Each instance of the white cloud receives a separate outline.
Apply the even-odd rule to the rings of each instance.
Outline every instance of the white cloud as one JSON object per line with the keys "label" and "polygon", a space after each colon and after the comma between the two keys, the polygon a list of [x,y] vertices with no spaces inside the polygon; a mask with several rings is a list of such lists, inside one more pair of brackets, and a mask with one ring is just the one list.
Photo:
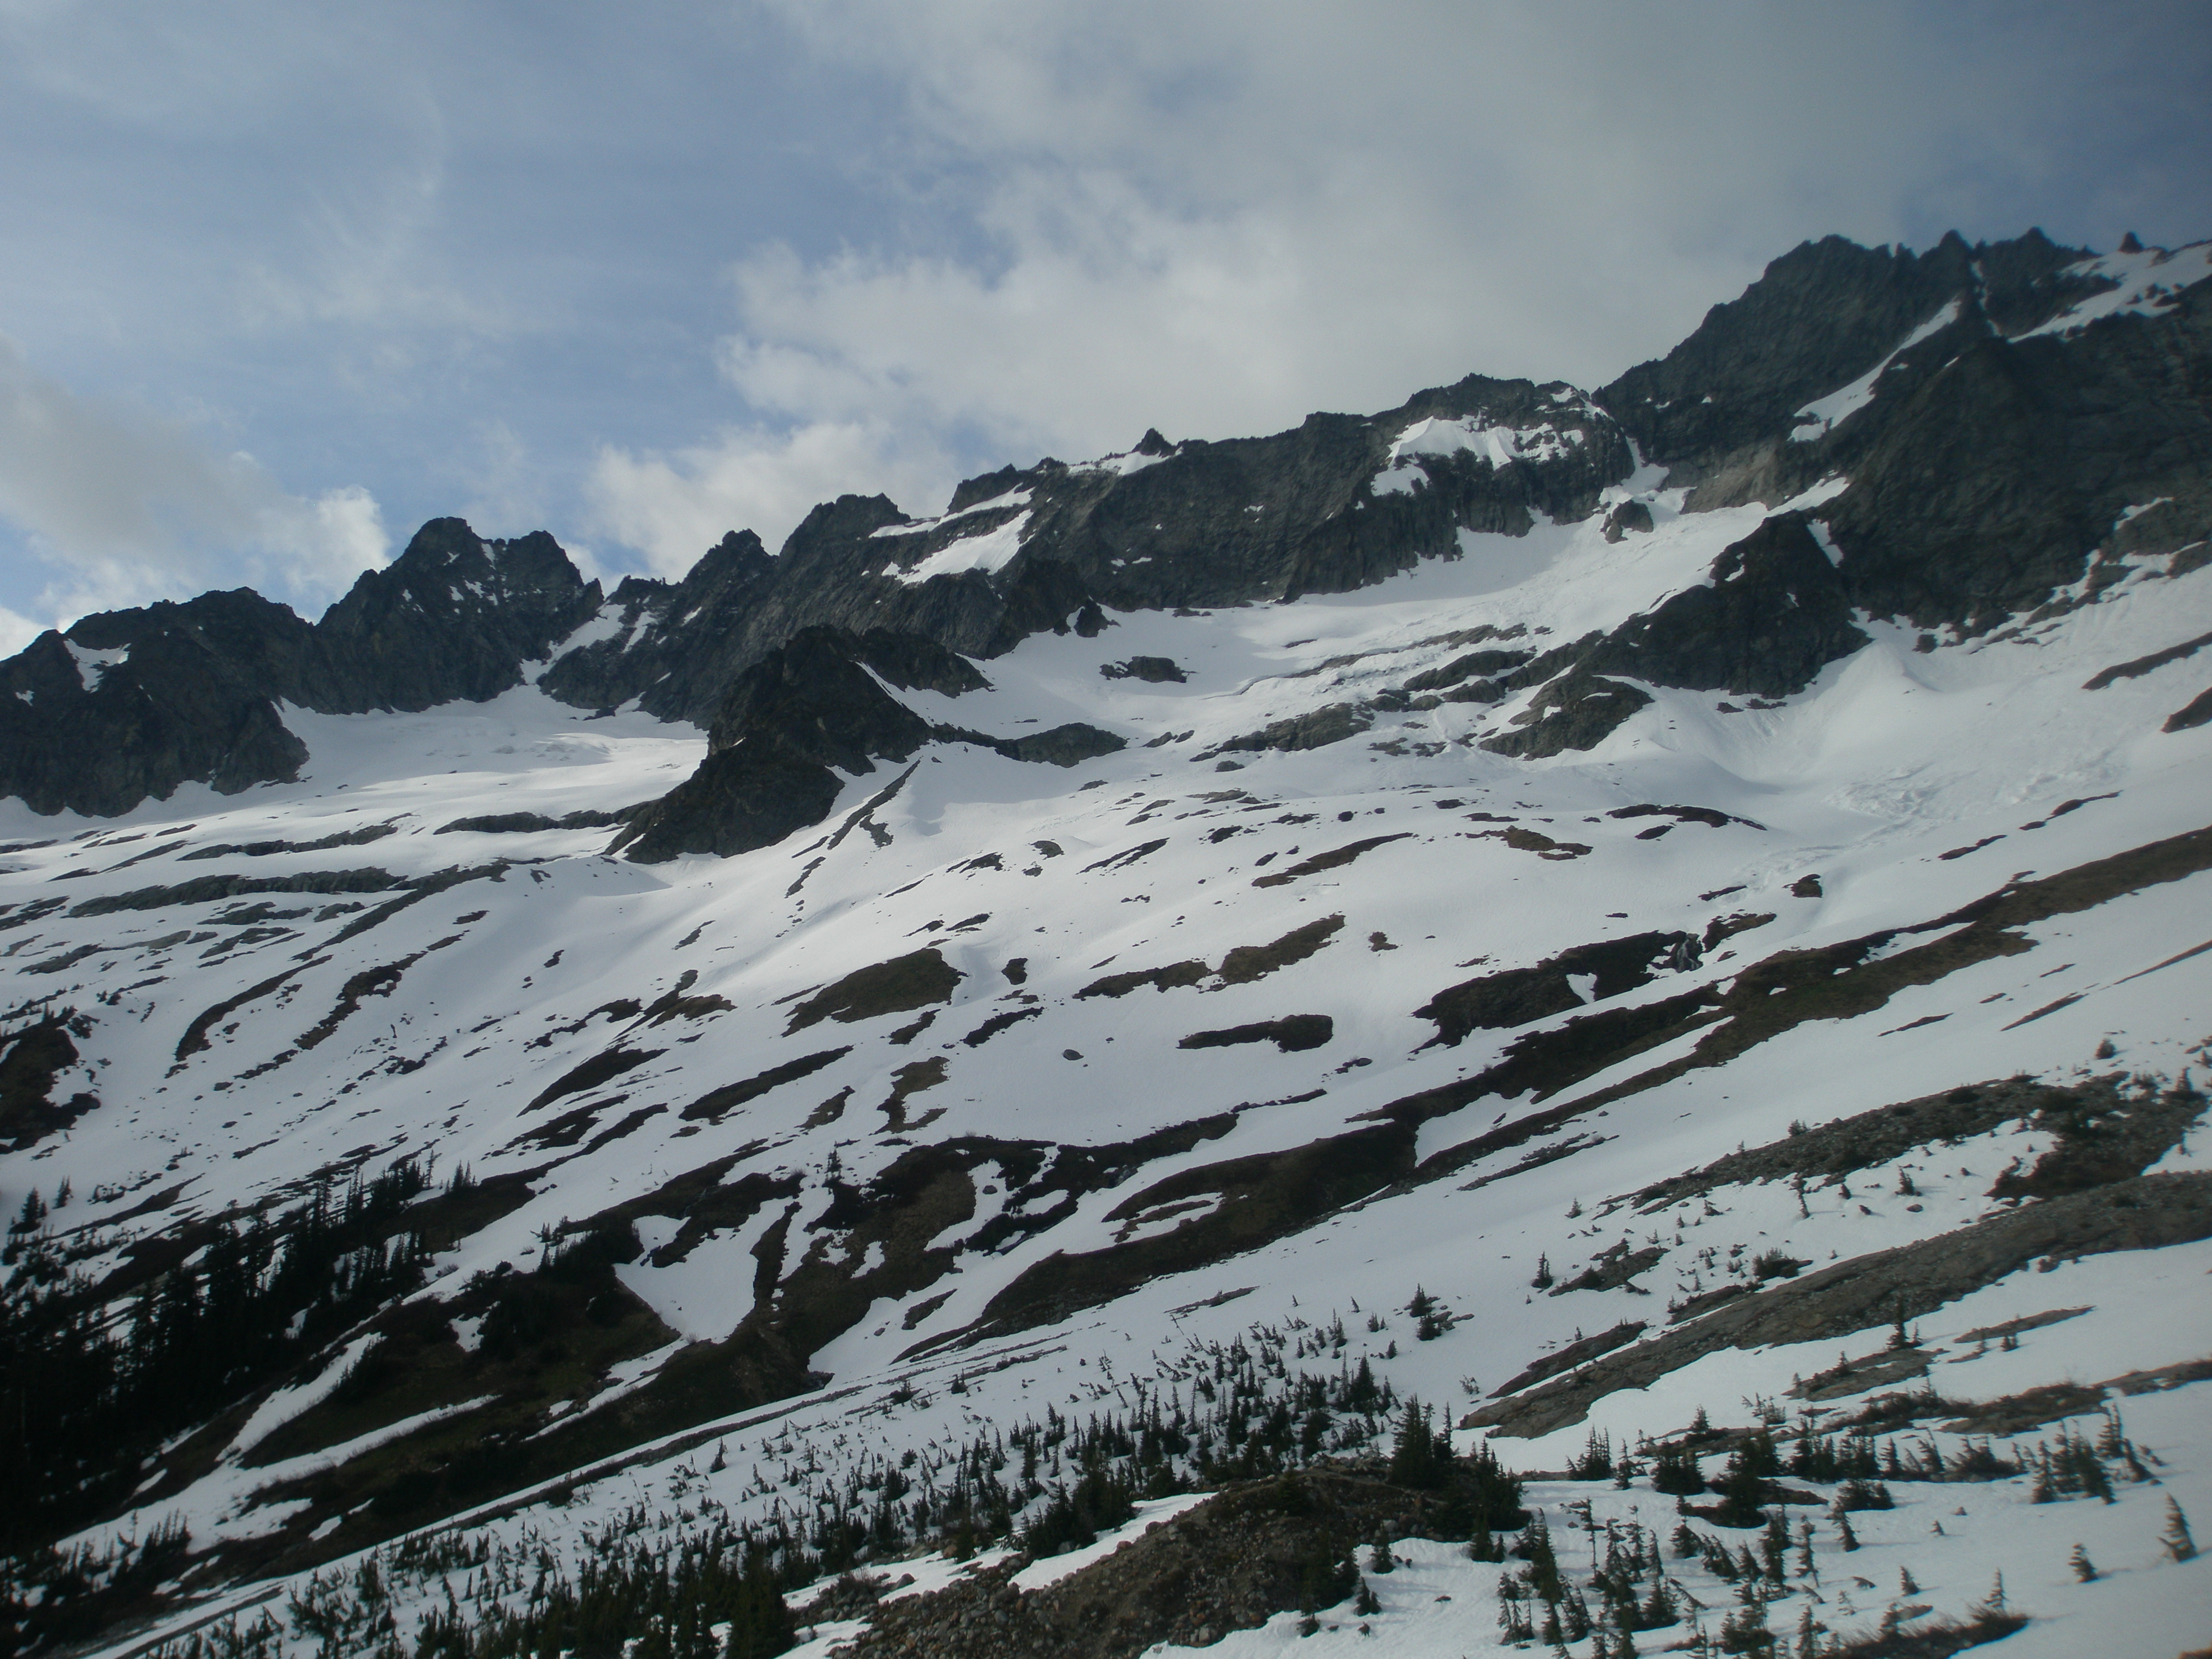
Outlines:
{"label": "white cloud", "polygon": [[409,137],[417,156],[355,181],[343,194],[325,190],[301,214],[286,265],[252,261],[241,275],[240,303],[248,328],[280,331],[336,326],[374,340],[374,358],[385,370],[406,368],[433,351],[447,351],[514,332],[521,322],[504,299],[471,290],[451,272],[439,240],[446,215],[446,135],[437,109],[418,89],[408,103],[420,111]]}
{"label": "white cloud", "polygon": [[272,596],[316,607],[339,594],[362,570],[383,564],[388,544],[376,501],[358,487],[334,489],[311,499],[289,495],[249,454],[217,453],[192,426],[144,411],[84,398],[34,371],[18,346],[0,336],[0,514],[25,533],[33,553],[53,571],[40,603],[62,622],[87,611],[188,595],[215,580],[245,578]]}
{"label": "white cloud", "polygon": [[595,520],[605,534],[642,552],[654,574],[678,578],[729,531],[752,528],[773,552],[814,505],[843,494],[886,494],[911,513],[940,503],[956,478],[951,459],[924,440],[897,436],[883,422],[853,419],[810,422],[786,433],[756,428],[727,429],[707,444],[684,449],[670,459],[603,448],[592,470],[586,488]]}
{"label": "white cloud", "polygon": [[42,631],[41,625],[4,607],[0,607],[0,658],[12,656],[24,648]]}

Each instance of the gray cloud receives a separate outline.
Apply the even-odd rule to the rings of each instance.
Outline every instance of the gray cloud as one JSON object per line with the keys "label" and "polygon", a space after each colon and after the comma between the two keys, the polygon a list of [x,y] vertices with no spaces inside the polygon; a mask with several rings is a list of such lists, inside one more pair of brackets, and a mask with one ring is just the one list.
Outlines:
{"label": "gray cloud", "polygon": [[[51,576],[41,599],[48,613],[63,621],[88,610],[131,604],[243,576],[274,596],[318,605],[337,596],[361,570],[383,563],[387,543],[375,501],[362,489],[337,489],[310,500],[287,494],[247,453],[219,453],[192,427],[139,410],[83,398],[35,372],[15,343],[0,336],[0,514],[22,530]],[[8,627],[20,635],[25,619],[15,615]]]}
{"label": "gray cloud", "polygon": [[[148,432],[183,433],[217,481],[235,444],[261,462],[231,498],[341,502],[357,486],[398,526],[457,509],[598,541],[607,563],[678,568],[725,529],[750,524],[773,544],[816,495],[878,488],[925,507],[963,471],[1123,447],[1151,423],[1178,437],[1264,430],[1316,408],[1370,409],[1470,370],[1597,381],[1670,343],[1797,240],[1835,230],[1866,241],[2009,235],[2036,222],[2065,240],[2185,240],[2212,230],[2212,161],[2199,112],[2212,100],[2202,3],[1696,4],[1311,3],[1254,8],[1097,0],[739,0],[716,9],[392,3],[345,11],[231,0],[180,9],[143,0],[0,0],[0,325],[52,386],[139,435],[139,477],[166,480]],[[40,609],[40,559],[112,514],[141,522],[109,538],[97,586],[140,593],[251,579],[273,556],[181,483],[106,505],[23,479],[9,499],[52,506],[11,507],[20,559],[0,524],[0,605]]]}
{"label": "gray cloud", "polygon": [[872,416],[921,430],[969,426],[996,444],[1094,450],[1129,441],[1147,422],[1208,437],[1281,425],[1314,407],[1370,408],[1467,370],[1597,382],[1669,344],[1795,241],[1832,231],[1874,243],[1962,229],[2010,235],[2057,206],[2062,234],[2139,186],[2111,146],[2156,112],[2107,101],[2121,72],[2146,73],[2141,34],[2160,33],[2202,72],[2202,33],[2179,8],[2096,26],[2055,9],[2033,29],[2019,8],[1289,5],[1266,12],[1100,0],[1049,8],[843,0],[788,8],[816,50],[860,60],[902,88],[931,191],[951,203],[965,247],[883,244],[807,261],[771,246],[736,267],[740,331],[723,345],[725,372],[752,404],[806,420]]}

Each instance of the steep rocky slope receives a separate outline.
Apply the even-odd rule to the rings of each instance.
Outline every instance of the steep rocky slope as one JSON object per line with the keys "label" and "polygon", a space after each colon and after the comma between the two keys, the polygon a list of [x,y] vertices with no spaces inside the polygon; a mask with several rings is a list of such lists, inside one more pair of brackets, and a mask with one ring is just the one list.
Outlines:
{"label": "steep rocky slope", "polygon": [[[1840,1516],[1940,1591],[1923,1611],[1966,1620],[1998,1564],[2054,1652],[2122,1604],[2067,1569],[2007,1436],[2052,1435],[2126,1390],[2145,1450],[2101,1454],[2118,1498],[2090,1551],[2157,1607],[2197,1593],[2136,1518],[2212,1500],[2195,1383],[2212,1348],[2197,1284],[2212,1236],[2198,1123],[2208,963],[2205,249],[2087,256],[2036,239],[1910,256],[1826,243],[1790,254],[1668,357],[1596,392],[1470,379],[1382,415],[975,479],[933,520],[852,497],[822,507],[775,556],[733,535],[680,585],[586,586],[547,537],[490,544],[443,520],[314,625],[244,593],[84,621],[7,664],[0,854],[0,1192],[8,1206],[9,1636],[21,1650],[505,1652],[780,1642],[773,1588],[860,1566],[947,1594],[867,1639],[1145,1643],[1272,1642],[1352,1594],[1339,1531],[1426,1528],[1406,1568],[1449,1598],[1356,1615],[1414,1645],[1501,1640],[1522,1566],[1440,1548],[1586,1509],[1619,1542],[1798,1505],[1838,1550]],[[1158,1502],[1225,1484],[1248,1496],[1176,1522],[1191,1551],[1262,1540],[1237,1572],[1152,1546],[1048,1590],[1057,1551]],[[1814,1600],[1793,1568],[1753,1598],[1857,1638],[1913,1593]],[[1641,1542],[1627,1580],[1718,1606],[1729,1574]],[[796,1617],[819,1650],[858,1633],[872,1592],[827,1583]],[[1762,1427],[1844,1446],[1763,1474],[1738,1455]],[[1437,1406],[1461,1473],[1405,1443],[1412,1398]],[[1847,1440],[1906,1429],[1908,1457],[1859,1474]],[[1534,1477],[1511,1502],[1463,1456],[1482,1446]],[[1849,1508],[1845,1480],[1895,1486],[1895,1523]],[[1592,1474],[1595,1435],[1637,1466],[1620,1489]],[[902,1557],[938,1539],[977,1565]]]}

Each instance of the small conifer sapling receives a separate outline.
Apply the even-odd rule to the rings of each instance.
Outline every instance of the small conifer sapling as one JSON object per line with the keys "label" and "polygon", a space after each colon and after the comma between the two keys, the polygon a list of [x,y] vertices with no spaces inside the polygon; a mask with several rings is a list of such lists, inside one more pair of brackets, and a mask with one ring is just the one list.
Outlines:
{"label": "small conifer sapling", "polygon": [[2176,1499],[2169,1495],[2166,1506],[2167,1511],[2166,1523],[2161,1534],[2161,1541],[2174,1562],[2180,1563],[2194,1559],[2197,1553],[2185,1515]]}

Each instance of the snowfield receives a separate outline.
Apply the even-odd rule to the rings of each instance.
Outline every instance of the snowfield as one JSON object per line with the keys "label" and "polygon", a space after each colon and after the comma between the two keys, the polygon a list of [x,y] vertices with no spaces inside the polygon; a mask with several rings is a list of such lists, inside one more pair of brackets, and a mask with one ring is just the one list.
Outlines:
{"label": "snowfield", "polygon": [[[1859,1112],[2015,1075],[2201,1081],[2212,1043],[2212,870],[2166,876],[2019,925],[2015,944],[1693,1065],[1702,1024],[1547,1092],[1482,1093],[1419,1121],[1407,1176],[1227,1254],[1143,1275],[1055,1319],[1004,1325],[1008,1288],[1066,1260],[1197,1233],[1233,1196],[1204,1170],[1349,1134],[1589,1016],[1729,988],[1755,964],[1909,927],[2212,823],[2212,727],[2160,730],[2205,685],[2212,658],[2185,656],[2085,690],[2097,675],[2212,631],[2212,574],[2146,562],[2070,610],[1934,649],[1887,623],[1800,695],[1768,702],[1668,690],[1594,749],[1529,763],[1481,750],[1528,698],[1378,714],[1355,734],[1313,750],[1229,749],[1237,736],[1367,696],[1487,645],[1536,647],[1610,627],[1694,583],[1768,508],[1686,514],[1652,475],[1612,492],[1650,502],[1656,528],[1607,544],[1601,514],[1517,538],[1462,534],[1459,555],[1357,592],[1188,616],[1121,613],[1097,638],[1042,634],[981,666],[988,691],[896,694],[927,719],[1012,737],[1083,719],[1127,739],[1123,751],[1063,769],[946,743],[849,780],[830,821],[760,852],[642,866],[605,855],[610,829],[484,831],[459,819],[622,809],[664,793],[702,759],[704,735],[628,710],[592,718],[530,688],[420,714],[285,715],[311,755],[299,781],[222,797],[199,786],[98,823],[0,806],[0,959],[9,1029],[66,1008],[88,1022],[52,1097],[98,1097],[60,1133],[0,1158],[0,1201],[74,1189],[52,1223],[95,1280],[145,1238],[407,1160],[528,1194],[441,1251],[416,1303],[453,1301],[483,1273],[532,1271],[563,1231],[623,1205],[641,1249],[616,1275],[665,1333],[551,1407],[548,1424],[620,1412],[681,1355],[725,1339],[810,1260],[883,1287],[806,1361],[810,1390],[672,1431],[434,1529],[566,1559],[625,1515],[765,1519],[895,1449],[931,1469],[994,1423],[1135,1407],[1138,1386],[1183,1390],[1190,1356],[1272,1330],[1350,1333],[1328,1355],[1462,1417],[1547,1352],[1735,1282],[1770,1251],[1820,1267],[1939,1237],[2002,1210],[1990,1183],[2056,1144],[2025,1119],[1922,1146],[1840,1182],[1729,1182],[1654,1209],[1634,1196],[1656,1182]],[[1896,1604],[1963,1618],[1999,1574],[2027,1625],[2005,1654],[2168,1656],[2212,1639],[2212,1567],[2163,1551],[2166,1498],[2212,1526],[2212,1417],[2193,1382],[2115,1398],[2154,1477],[2101,1501],[2031,1502],[2031,1480],[1893,1484],[1898,1507],[1851,1516],[1863,1547],[1845,1556],[1818,1507],[1820,1580],[1795,1577],[1771,1620],[1865,1634]],[[1978,1401],[2179,1368],[2212,1358],[2211,1244],[2087,1255],[2006,1274],[1915,1322],[1942,1397]],[[255,1446],[301,1429],[368,1349],[360,1336],[258,1407],[216,1467],[70,1540],[97,1554],[181,1522],[197,1547],[335,1524],[298,1495],[300,1479],[477,1411],[471,1397],[257,1463]],[[1213,1652],[1501,1652],[1496,1566],[1440,1541],[1405,1539],[1371,1616],[1338,1607],[1222,1635]],[[1829,1340],[1717,1351],[1540,1436],[1490,1440],[1509,1467],[1558,1474],[1597,1431],[1623,1448],[1711,1420],[1742,1427],[1840,1358]],[[1575,1006],[1447,1042],[1429,1001],[1449,987],[1646,932],[1700,941],[1617,994],[1577,969]],[[908,1291],[838,1206],[920,1147],[974,1146],[967,1193],[911,1248],[949,1265]],[[1566,1563],[1609,1522],[1673,1531],[1675,1504],[1649,1488],[1532,1476]],[[1205,1121],[1035,1224],[1019,1146],[1111,1148]],[[930,950],[952,974],[945,994],[872,1013],[801,1016],[850,975]],[[708,1166],[780,1184],[749,1214],[698,1226],[667,1193]],[[289,1595],[306,1568],[274,1583],[193,1585],[204,1598],[105,1655]],[[948,546],[902,580],[1003,562],[1019,544],[1023,518]],[[1399,439],[1405,458],[1559,439],[1431,423]],[[1616,1244],[1664,1253],[1625,1284],[1547,1294]],[[392,1576],[399,1629],[444,1600],[439,1576]],[[1688,1560],[1676,1576],[1717,1631],[1730,1587]],[[1249,977],[1225,964],[1305,927],[1319,943]],[[2201,1127],[2160,1156],[2154,1174],[2211,1168]],[[1235,1036],[1292,1016],[1323,1016],[1318,1042]],[[1966,929],[1961,919],[1872,946],[1875,964]],[[1100,675],[1137,655],[1172,659],[1183,682]],[[2005,1347],[1966,1334],[2076,1308]],[[1452,1316],[1428,1340],[1402,1310],[1420,1290]],[[1806,410],[1832,422],[1871,393],[1874,375]],[[1493,1149],[1481,1137],[1542,1113],[1557,1125]],[[827,1655],[859,1626],[827,1623],[794,1651]],[[711,1092],[811,1062],[718,1110]],[[2136,303],[2150,271],[2078,312]],[[1842,1342],[1844,1358],[1881,1354],[1881,1326]],[[1981,1437],[1911,1431],[1952,1455]]]}

